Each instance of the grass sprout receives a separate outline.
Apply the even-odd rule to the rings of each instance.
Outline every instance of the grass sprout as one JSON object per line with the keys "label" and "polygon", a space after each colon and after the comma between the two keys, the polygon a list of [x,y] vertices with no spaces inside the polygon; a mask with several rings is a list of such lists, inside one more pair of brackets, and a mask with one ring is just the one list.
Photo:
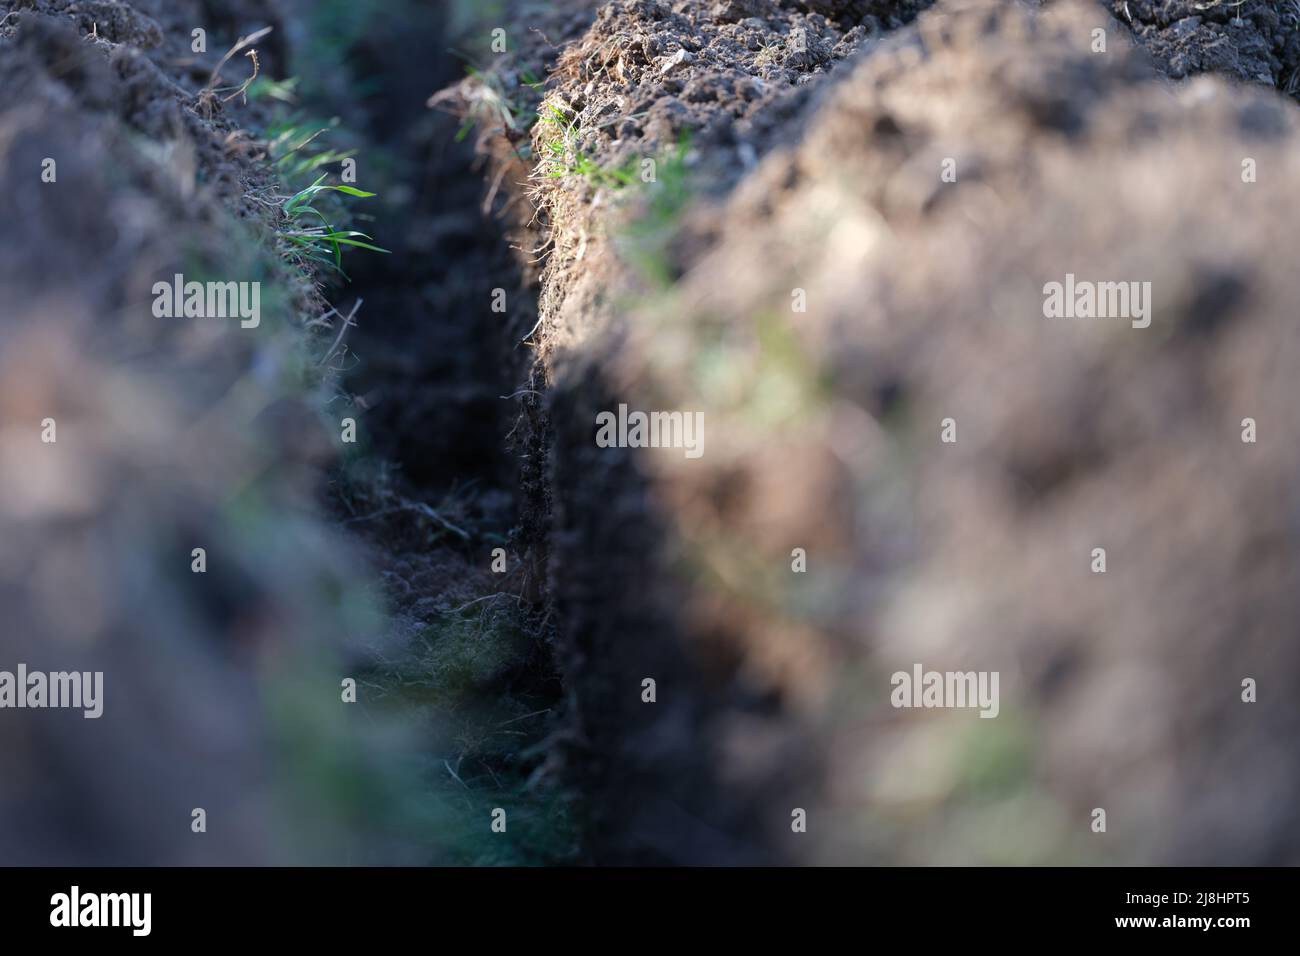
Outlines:
{"label": "grass sprout", "polygon": [[609,168],[600,165],[590,153],[581,147],[578,122],[569,120],[564,111],[549,102],[538,120],[551,131],[541,144],[541,174],[547,178],[558,179],[574,176],[582,177],[598,187],[620,189],[638,183],[637,161],[633,159],[621,167]]}
{"label": "grass sprout", "polygon": [[[377,195],[351,186],[325,184],[327,175],[322,175],[312,184],[287,199],[282,208],[289,228],[283,232],[284,237],[294,245],[302,257],[309,260],[332,265],[346,277],[342,264],[343,247],[353,247],[386,254],[390,251],[373,244],[372,237],[356,230],[336,229],[314,204],[319,197],[334,193],[361,199],[372,198]],[[320,225],[306,225],[314,219],[320,220]]]}
{"label": "grass sprout", "polygon": [[317,151],[314,146],[316,140],[323,135],[336,129],[339,125],[337,119],[327,122],[293,118],[275,124],[268,129],[267,148],[275,169],[284,180],[291,183],[315,174],[321,167],[341,163],[357,154],[353,149],[343,150],[329,149]]}

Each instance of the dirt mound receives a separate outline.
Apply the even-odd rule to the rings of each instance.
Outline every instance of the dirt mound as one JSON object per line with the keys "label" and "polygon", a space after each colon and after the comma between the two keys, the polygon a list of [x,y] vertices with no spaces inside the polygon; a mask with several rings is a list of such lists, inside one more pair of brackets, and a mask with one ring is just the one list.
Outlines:
{"label": "dirt mound", "polygon": [[[0,853],[7,863],[112,864],[317,862],[375,850],[375,860],[396,858],[385,837],[359,848],[336,768],[359,768],[382,757],[362,753],[339,705],[342,648],[374,624],[358,555],[314,506],[324,469],[336,456],[338,425],[320,413],[335,388],[322,364],[333,329],[305,330],[304,321],[325,312],[312,274],[299,267],[284,244],[278,182],[257,135],[259,108],[229,94],[252,72],[247,57],[228,65],[213,85],[227,88],[218,100],[203,101],[221,55],[239,38],[277,22],[262,3],[0,3],[0,214],[12,225],[0,265],[0,472],[6,492],[0,506],[0,593],[7,619],[0,667],[104,672],[103,716],[88,721],[78,712],[6,711],[0,726],[7,766],[0,782]],[[260,284],[258,319],[160,317],[155,285],[179,274],[193,280]],[[287,771],[283,756],[319,734],[336,743],[330,763]],[[275,77],[274,43],[258,46],[262,76]],[[193,52],[192,29],[207,29],[207,53]],[[195,808],[206,811],[207,833],[191,831]]]}
{"label": "dirt mound", "polygon": [[[540,248],[552,249],[542,278],[538,381],[547,383],[549,568],[573,713],[566,764],[596,805],[590,833],[595,858],[609,861],[1024,862],[1277,862],[1296,859],[1293,812],[1300,769],[1286,753],[1300,713],[1285,697],[1242,703],[1243,679],[1296,679],[1300,658],[1280,636],[1297,613],[1292,531],[1276,517],[1294,511],[1297,458],[1288,398],[1299,360],[1284,320],[1297,291],[1284,251],[1295,246],[1296,111],[1278,98],[1207,78],[1170,90],[1121,32],[1100,56],[1083,39],[1110,20],[1094,3],[945,3],[879,40],[846,25],[863,10],[772,7],[760,26],[721,4],[613,3],[561,53],[532,136]],[[999,718],[894,709],[890,676],[921,662],[927,669],[1001,673]],[[597,447],[596,415],[619,407],[704,413],[705,454]],[[1148,319],[1047,319],[1048,288],[1075,282],[1149,283]],[[616,175],[649,157],[659,161],[652,183]],[[1269,423],[1270,439],[1246,443],[1247,420]],[[809,811],[808,834],[790,831],[795,808]],[[1107,834],[1090,830],[1095,808],[1109,813]],[[657,680],[657,702],[643,699],[645,678]]]}
{"label": "dirt mound", "polygon": [[[706,600],[708,628],[737,636],[749,676],[810,707],[827,738],[827,831],[814,858],[996,861],[1281,862],[1297,852],[1278,835],[1290,831],[1297,765],[1277,758],[1300,713],[1282,698],[1257,711],[1240,700],[1243,678],[1296,673],[1300,660],[1277,635],[1295,615],[1295,582],[1273,516],[1294,510],[1295,439],[1244,445],[1242,427],[1262,410],[1285,435],[1293,427],[1282,410],[1299,362],[1284,317],[1296,285],[1278,251],[1293,243],[1294,109],[1205,79],[1169,98],[1127,49],[1100,59],[1071,45],[1094,18],[1089,5],[1066,5],[1038,17],[976,5],[943,7],[868,58],[821,105],[801,147],[772,161],[720,216],[722,235],[669,298],[659,321],[629,343],[626,355],[664,355],[667,392],[637,395],[640,405],[700,407],[714,414],[712,476],[672,465],[683,536],[731,583],[786,562],[794,546],[822,556],[828,567],[766,592],[774,614],[785,607],[791,632],[822,622],[823,641],[794,641],[771,619],[743,624],[746,592]],[[1004,697],[999,720],[913,719],[887,706],[888,676],[917,662],[942,670],[1001,671]],[[1152,322],[1044,318],[1044,286],[1067,277],[1150,281]],[[664,345],[690,327],[713,329],[690,351]],[[1086,827],[1094,807],[1109,811],[1109,839]],[[1091,573],[1097,546],[1110,556],[1106,576]],[[790,313],[793,289],[807,295],[808,313]],[[708,346],[714,371],[687,357]],[[959,430],[952,445],[941,441],[946,419]],[[1249,174],[1259,164],[1272,171],[1268,183]],[[776,421],[756,424],[756,405]],[[1177,179],[1149,172],[1178,167]]]}

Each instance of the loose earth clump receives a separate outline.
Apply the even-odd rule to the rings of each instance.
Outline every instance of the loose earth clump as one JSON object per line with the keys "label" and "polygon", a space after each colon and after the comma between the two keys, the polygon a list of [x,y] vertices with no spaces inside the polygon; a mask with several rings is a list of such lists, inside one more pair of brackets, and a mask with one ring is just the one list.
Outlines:
{"label": "loose earth clump", "polygon": [[1130,25],[1140,45],[1156,59],[1162,70],[1175,79],[1210,72],[1271,86],[1288,95],[1300,94],[1300,5],[1290,1],[1274,3],[1251,0],[1110,0],[1109,5],[1116,18]]}

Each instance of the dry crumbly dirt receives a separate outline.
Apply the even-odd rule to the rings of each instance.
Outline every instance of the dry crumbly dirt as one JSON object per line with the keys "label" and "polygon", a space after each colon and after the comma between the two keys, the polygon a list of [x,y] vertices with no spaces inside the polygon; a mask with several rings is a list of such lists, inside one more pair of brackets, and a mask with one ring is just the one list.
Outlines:
{"label": "dry crumbly dirt", "polygon": [[1208,71],[1274,87],[1290,96],[1300,92],[1300,6],[1287,0],[1110,0],[1109,5],[1115,17],[1131,27],[1140,45],[1176,80]]}
{"label": "dry crumbly dirt", "polygon": [[[1293,330],[1297,112],[1274,91],[1233,85],[1252,47],[1239,24],[1234,58],[1199,57],[1180,72],[1222,72],[1172,87],[1152,66],[1181,74],[1141,28],[1135,44],[1098,3],[942,2],[877,37],[797,4],[769,5],[761,28],[709,2],[605,5],[587,30],[506,62],[555,59],[543,106],[561,110],[567,152],[556,170],[554,124],[533,127],[533,247],[547,249],[536,338],[549,463],[541,511],[573,730],[559,753],[591,803],[590,850],[600,862],[1294,863],[1297,706],[1283,696],[1249,707],[1239,701],[1244,676],[1290,686],[1300,674],[1300,657],[1287,636],[1295,618],[1296,425],[1288,410],[1300,361]],[[999,670],[1003,710],[997,720],[891,709],[889,675],[920,661],[930,670]],[[617,406],[705,412],[705,458],[596,449],[595,414]],[[1045,321],[1043,283],[1081,278],[1152,281],[1156,316],[1147,330],[1113,320]],[[587,172],[669,152],[690,134],[680,179],[638,190]],[[1250,9],[1241,15],[1274,52],[1257,81],[1282,88],[1295,28]],[[1241,443],[1244,417],[1269,422],[1269,441]],[[809,809],[809,834],[790,833],[791,808]],[[1195,25],[1213,48],[1220,18],[1214,13]],[[1091,549],[1108,549],[1107,575],[1090,574]],[[790,574],[792,549],[807,549],[809,574]],[[1107,836],[1088,830],[1095,807],[1109,812]],[[641,703],[642,678],[658,679],[658,703]],[[939,442],[944,418],[957,419],[958,443]],[[1089,48],[1094,27],[1110,34],[1105,55]],[[791,311],[795,289],[807,296],[807,313]],[[955,160],[956,183],[941,180],[944,160]],[[809,55],[789,57],[798,30]]]}

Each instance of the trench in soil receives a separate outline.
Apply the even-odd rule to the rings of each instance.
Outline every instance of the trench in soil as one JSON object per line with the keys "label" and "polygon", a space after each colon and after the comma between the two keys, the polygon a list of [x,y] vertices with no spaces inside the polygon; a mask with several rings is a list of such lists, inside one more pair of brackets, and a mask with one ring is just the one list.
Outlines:
{"label": "trench in soil", "polygon": [[[518,380],[531,358],[492,304],[504,292],[516,315],[535,307],[536,292],[525,288],[501,218],[484,205],[485,185],[472,143],[458,141],[458,120],[427,108],[428,94],[463,76],[466,65],[437,42],[443,13],[430,11],[428,30],[408,30],[371,46],[364,38],[349,50],[349,68],[374,80],[360,104],[322,100],[309,105],[322,116],[339,110],[358,149],[358,185],[379,194],[371,222],[359,221],[392,255],[351,254],[345,264],[350,280],[329,297],[343,315],[360,300],[356,326],[347,332],[344,387],[361,432],[359,449],[331,480],[328,502],[342,524],[361,540],[383,585],[387,632],[363,643],[359,680],[397,722],[417,723],[421,788],[431,788],[436,832],[420,833],[434,863],[553,863],[575,859],[574,796],[546,771],[547,739],[559,722],[562,691],[551,651],[554,619],[541,600],[542,585],[524,564],[519,477],[527,452],[510,445],[520,409]],[[511,842],[493,840],[486,822],[496,807],[508,807]]]}

